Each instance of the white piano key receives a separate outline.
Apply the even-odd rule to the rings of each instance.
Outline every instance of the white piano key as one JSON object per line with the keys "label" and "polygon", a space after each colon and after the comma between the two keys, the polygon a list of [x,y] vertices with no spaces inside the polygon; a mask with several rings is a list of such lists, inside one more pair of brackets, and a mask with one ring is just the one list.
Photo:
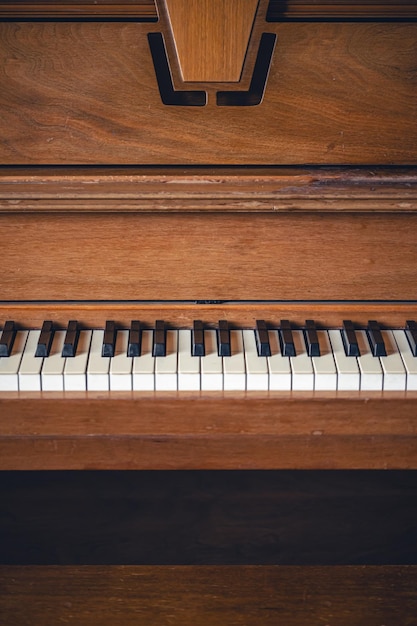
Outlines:
{"label": "white piano key", "polygon": [[269,331],[269,339],[271,350],[271,356],[267,358],[269,373],[269,390],[283,390],[290,391],[292,387],[292,377],[289,357],[282,355],[281,350],[278,333],[275,329],[274,331]]}
{"label": "white piano key", "polygon": [[361,390],[371,391],[374,390],[382,390],[383,386],[383,373],[379,358],[372,355],[371,349],[365,331],[356,331],[360,355],[357,359],[361,375]]}
{"label": "white piano key", "polygon": [[314,390],[337,390],[337,373],[329,339],[326,331],[318,330],[317,334],[320,347],[320,357],[311,357],[314,373]]}
{"label": "white piano key", "polygon": [[183,391],[196,390],[200,390],[200,357],[192,356],[191,353],[191,330],[178,330],[178,389]]}
{"label": "white piano key", "polygon": [[128,391],[132,390],[132,372],[133,358],[128,356],[127,355],[129,332],[128,330],[119,330],[117,331],[114,355],[111,359],[110,364],[110,375],[109,379],[110,385],[110,390],[121,391]]}
{"label": "white piano key", "polygon": [[93,391],[109,391],[109,379],[110,357],[102,357],[102,347],[104,335],[104,330],[93,330],[90,348],[90,353],[87,368],[87,389]]}
{"label": "white piano key", "polygon": [[383,381],[383,386],[384,390],[389,390],[404,391],[406,388],[406,371],[400,354],[392,332],[383,330],[381,332],[386,348],[387,356],[380,357],[380,360],[384,374]]}
{"label": "white piano key", "polygon": [[149,330],[142,330],[141,355],[133,359],[133,390],[150,391],[155,391],[155,359],[152,355],[153,341],[153,331]]}
{"label": "white piano key", "polygon": [[337,381],[337,389],[343,391],[358,391],[360,388],[360,372],[356,357],[350,357],[346,355],[340,330],[329,330],[328,333],[336,366],[338,378]]}
{"label": "white piano key", "polygon": [[66,360],[64,370],[64,391],[87,391],[87,368],[92,334],[92,330],[80,330],[76,353],[74,357],[68,357]]}
{"label": "white piano key", "polygon": [[268,390],[269,385],[267,357],[263,357],[258,355],[256,343],[255,332],[252,330],[243,330],[243,340],[246,370],[246,390]]}
{"label": "white piano key", "polygon": [[166,330],[166,357],[155,357],[155,389],[161,391],[170,391],[177,390],[177,353],[178,331],[172,330]]}
{"label": "white piano key", "polygon": [[230,330],[231,357],[223,357],[223,366],[224,390],[246,390],[246,375],[245,360],[243,346],[243,338],[242,331],[238,330]]}
{"label": "white piano key", "polygon": [[40,335],[41,330],[34,330],[29,331],[19,370],[19,391],[41,391],[41,379],[40,375],[43,363],[43,357],[35,357],[36,348]]}
{"label": "white piano key", "polygon": [[19,380],[18,373],[28,334],[28,331],[17,331],[10,356],[0,358],[0,391],[19,391]]}
{"label": "white piano key", "polygon": [[223,390],[223,358],[218,355],[216,331],[214,330],[204,330],[205,350],[205,356],[201,358],[201,389],[208,391],[219,391]]}
{"label": "white piano key", "polygon": [[42,391],[64,391],[64,377],[65,357],[62,357],[62,352],[66,331],[55,331],[50,351],[49,356],[44,358],[44,360],[41,372],[41,381]]}
{"label": "white piano key", "polygon": [[293,331],[294,342],[296,353],[296,357],[290,357],[290,361],[292,372],[293,391],[297,391],[314,390],[314,372],[311,358],[307,354],[306,348],[302,331]]}
{"label": "white piano key", "polygon": [[394,330],[393,335],[401,355],[401,357],[407,373],[406,386],[407,390],[417,390],[417,357],[414,357],[412,352],[406,335],[403,330]]}

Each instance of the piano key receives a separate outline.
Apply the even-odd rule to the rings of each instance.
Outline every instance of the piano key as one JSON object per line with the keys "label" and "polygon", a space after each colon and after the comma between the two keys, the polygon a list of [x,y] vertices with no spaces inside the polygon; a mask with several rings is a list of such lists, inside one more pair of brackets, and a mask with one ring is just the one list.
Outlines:
{"label": "piano key", "polygon": [[16,330],[14,321],[6,321],[0,339],[0,357],[9,357],[11,353],[16,334]]}
{"label": "piano key", "polygon": [[218,343],[218,352],[219,356],[226,357],[231,357],[232,353],[231,346],[231,338],[230,334],[229,325],[226,320],[219,320],[219,326],[217,331]]}
{"label": "piano key", "polygon": [[242,331],[238,330],[230,330],[230,348],[231,356],[227,357],[223,357],[223,378],[224,390],[245,390],[246,386],[246,375],[245,360],[243,348],[243,338]]}
{"label": "piano key", "polygon": [[153,331],[147,330],[142,330],[141,355],[133,358],[133,365],[132,373],[133,381],[133,390],[150,391],[154,391],[155,387],[155,358],[152,353],[153,349]]}
{"label": "piano key", "polygon": [[399,350],[407,375],[406,386],[407,384],[407,390],[417,390],[417,360],[414,355],[408,340],[406,333],[402,330],[394,330],[393,335]]}
{"label": "piano key", "polygon": [[62,356],[71,358],[75,357],[79,336],[78,322],[75,320],[71,320],[73,321],[69,321],[67,328],[63,347],[62,352]]}
{"label": "piano key", "polygon": [[153,357],[162,357],[166,355],[167,348],[166,345],[166,333],[165,322],[161,320],[157,320],[155,324],[154,336],[153,353]]}
{"label": "piano key", "polygon": [[383,381],[383,390],[393,390],[402,391],[406,389],[406,371],[400,354],[392,332],[385,330],[381,332],[386,349],[387,355],[380,357],[380,360],[384,374]]}
{"label": "piano key", "polygon": [[141,344],[142,334],[141,325],[140,321],[135,320],[131,322],[129,337],[127,355],[130,357],[136,357],[140,356],[141,352]]}
{"label": "piano key", "polygon": [[64,370],[64,391],[87,391],[87,366],[89,358],[92,330],[81,330],[79,333],[77,348],[74,357],[66,359]]}
{"label": "piano key", "polygon": [[204,330],[203,323],[198,320],[193,321],[192,340],[192,349],[191,354],[195,357],[200,357],[205,355]]}
{"label": "piano key", "polygon": [[52,343],[53,337],[53,325],[52,321],[44,321],[42,327],[36,349],[35,357],[48,357]]}
{"label": "piano key", "polygon": [[259,357],[266,357],[271,356],[271,350],[269,342],[269,337],[266,322],[263,320],[257,320],[255,334],[257,350]]}
{"label": "piano key", "polygon": [[308,356],[313,357],[320,357],[320,347],[316,327],[314,320],[307,319],[306,322],[306,327],[304,331],[304,336],[306,344],[307,352]]}
{"label": "piano key", "polygon": [[371,391],[372,390],[383,390],[383,373],[379,358],[374,357],[368,340],[366,331],[356,331],[357,338],[359,347],[360,355],[357,359],[361,375],[361,390]]}
{"label": "piano key", "polygon": [[129,339],[129,330],[118,330],[117,332],[114,355],[111,359],[110,364],[109,382],[110,390],[115,391],[128,391],[132,390],[132,372],[133,358],[127,355]]}
{"label": "piano key", "polygon": [[116,327],[114,321],[106,321],[104,333],[103,338],[102,349],[101,353],[103,357],[113,357],[114,353],[116,338]]}
{"label": "piano key", "polygon": [[0,357],[0,391],[19,391],[19,378],[18,373],[28,334],[28,331],[17,331],[9,357]]}
{"label": "piano key", "polygon": [[30,330],[28,335],[21,361],[19,372],[19,391],[41,391],[41,381],[40,374],[43,363],[43,359],[35,356],[39,339],[41,334],[41,330]]}
{"label": "piano key", "polygon": [[165,356],[157,356],[155,359],[155,389],[158,391],[170,391],[177,390],[177,355],[178,331],[174,330],[168,330],[166,333],[166,351]]}
{"label": "piano key", "polygon": [[381,328],[377,321],[373,320],[369,320],[368,325],[367,334],[372,353],[375,357],[386,356],[387,352],[381,332]]}
{"label": "piano key", "polygon": [[103,357],[102,352],[104,337],[104,330],[93,330],[90,348],[90,351],[87,368],[87,389],[93,391],[109,391],[109,379],[110,357]]}
{"label": "piano key", "polygon": [[204,330],[205,350],[205,356],[201,358],[201,389],[211,391],[219,391],[223,390],[223,358],[218,354],[217,333],[215,330]]}
{"label": "piano key", "polygon": [[315,356],[311,357],[314,371],[314,390],[337,390],[337,372],[329,338],[327,332],[321,330],[316,332],[317,340],[319,347],[320,356]]}
{"label": "piano key", "polygon": [[314,372],[311,357],[308,356],[306,347],[304,341],[303,331],[298,331],[292,331],[292,332],[296,356],[289,357],[292,371],[292,386],[293,390],[297,391],[314,390]]}
{"label": "piano key", "polygon": [[360,356],[358,344],[354,327],[352,321],[348,320],[343,320],[343,329],[341,332],[343,342],[346,356],[351,357],[355,357]]}
{"label": "piano key", "polygon": [[269,390],[283,390],[290,391],[292,387],[292,378],[290,362],[290,358],[286,356],[282,355],[278,331],[272,330],[268,332],[271,351],[271,356],[267,358],[269,373]]}
{"label": "piano key", "polygon": [[[258,355],[258,343],[254,331],[251,329],[242,331],[246,371],[246,390],[268,390],[269,384],[267,357]],[[269,345],[269,336],[268,338],[268,347]]]}
{"label": "piano key", "polygon": [[65,359],[62,355],[65,337],[65,331],[55,331],[53,340],[48,358],[44,358],[41,374],[41,381],[42,391],[64,391],[64,373]]}
{"label": "piano key", "polygon": [[[328,333],[337,370],[337,389],[343,391],[358,391],[360,388],[360,370],[356,359],[351,356],[347,356],[345,347],[345,343],[343,340],[343,331],[335,330],[329,330]],[[355,336],[355,342],[357,342],[356,335]]]}
{"label": "piano key", "polygon": [[288,320],[281,320],[280,325],[280,330],[279,335],[281,346],[281,352],[283,356],[291,357],[296,355],[295,345],[290,323]]}
{"label": "piano key", "polygon": [[409,342],[410,348],[414,357],[417,357],[417,325],[416,321],[412,320],[407,320],[406,335]]}
{"label": "piano key", "polygon": [[200,358],[192,355],[192,333],[188,330],[178,330],[178,390],[188,391],[193,390],[200,390]]}

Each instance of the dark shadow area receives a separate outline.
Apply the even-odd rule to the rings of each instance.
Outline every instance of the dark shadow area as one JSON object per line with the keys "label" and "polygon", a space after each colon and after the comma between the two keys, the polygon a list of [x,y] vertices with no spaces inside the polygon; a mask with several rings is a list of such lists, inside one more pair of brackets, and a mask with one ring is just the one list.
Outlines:
{"label": "dark shadow area", "polygon": [[53,472],[0,472],[0,564],[212,564],[417,564],[417,472],[339,471],[151,471]]}

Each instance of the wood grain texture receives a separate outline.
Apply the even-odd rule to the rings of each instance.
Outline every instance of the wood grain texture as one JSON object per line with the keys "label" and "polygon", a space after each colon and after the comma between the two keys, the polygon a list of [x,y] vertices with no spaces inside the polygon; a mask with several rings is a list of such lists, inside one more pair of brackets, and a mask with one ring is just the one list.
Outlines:
{"label": "wood grain texture", "polygon": [[183,81],[212,82],[239,82],[259,0],[161,0],[161,8],[167,12]]}
{"label": "wood grain texture", "polygon": [[258,107],[216,106],[213,92],[207,87],[210,102],[204,107],[165,106],[161,102],[147,40],[150,26],[138,23],[83,23],[1,23],[0,45],[0,107],[3,117],[0,139],[0,159],[3,164],[226,164],[416,164],[416,24],[412,23],[288,23],[269,26],[278,36],[264,99]]}
{"label": "wood grain texture", "polygon": [[[3,0],[0,4],[0,18],[14,19],[23,18],[37,19],[42,18],[75,18],[80,17],[84,19],[129,18],[157,21],[157,13],[154,0],[83,0],[71,1],[65,0],[57,1],[21,0],[17,3],[13,0]],[[348,2],[344,0],[323,0],[319,2],[315,0],[287,0],[284,4],[279,0],[270,0],[269,19],[280,21],[284,19],[308,19],[312,18],[349,19],[367,18],[378,19],[409,19],[417,16],[417,8],[413,0],[356,0]]]}
{"label": "wood grain texture", "polygon": [[31,214],[0,215],[3,258],[2,300],[22,301],[51,300],[152,300],[290,300],[417,300],[415,279],[417,214],[340,214],[335,221],[333,214],[258,214],[255,221],[251,214],[127,214],[80,214],[75,221],[70,214]]}
{"label": "wood grain texture", "polygon": [[1,611],[10,626],[54,626],[59,621],[85,626],[99,624],[177,624],[183,626],[201,624],[217,626],[220,622],[226,626],[276,625],[278,617],[289,626],[300,626],[308,622],[312,624],[329,623],[335,626],[379,626],[383,623],[388,625],[414,626],[417,607],[415,588],[417,580],[416,567],[206,567],[120,567],[1,567]]}
{"label": "wood grain texture", "polygon": [[417,469],[417,444],[415,419],[416,393],[349,393],[303,392],[292,394],[274,392],[256,393],[110,393],[90,394],[52,394],[2,393],[0,399],[0,468],[4,470],[87,469],[326,469]]}
{"label": "wood grain texture", "polygon": [[189,168],[41,167],[0,167],[0,212],[20,212],[41,211],[73,213],[78,212],[192,212],[200,211],[229,213],[242,212],[252,213],[263,212],[334,212],[393,212],[404,213],[417,211],[417,168],[397,168],[249,167]]}

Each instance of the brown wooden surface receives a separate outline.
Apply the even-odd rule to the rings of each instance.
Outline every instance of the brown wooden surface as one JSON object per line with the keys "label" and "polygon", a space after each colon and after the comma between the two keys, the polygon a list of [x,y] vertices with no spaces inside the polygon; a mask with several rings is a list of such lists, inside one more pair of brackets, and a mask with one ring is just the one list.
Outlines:
{"label": "brown wooden surface", "polygon": [[203,107],[166,106],[161,102],[147,40],[150,29],[158,30],[158,26],[131,22],[33,22],[19,23],[10,22],[0,24],[0,107],[3,118],[0,147],[0,159],[3,164],[229,164],[417,164],[415,110],[417,79],[415,69],[416,23],[298,23],[270,24],[267,29],[276,31],[278,38],[263,102],[253,107],[216,106],[214,95],[220,84],[208,83],[209,103]]}
{"label": "brown wooden surface", "polygon": [[218,0],[214,3],[210,0],[159,0],[160,12],[166,9],[183,81],[212,82],[236,82],[240,79],[259,0]]}
{"label": "brown wooden surface", "polygon": [[[154,0],[78,0],[74,1],[64,0],[59,1],[19,0],[3,0],[0,4],[0,18],[72,18],[76,17],[101,19],[110,18],[132,18],[147,20],[157,20],[157,14]],[[385,18],[404,19],[416,17],[417,9],[414,0],[355,0],[348,2],[344,0],[288,0],[284,3],[279,0],[270,0],[270,20],[322,18],[348,19],[367,18],[381,19]]]}
{"label": "brown wooden surface", "polygon": [[311,568],[291,567],[120,567],[75,567],[67,568],[45,567],[5,567],[1,569],[1,582],[0,611],[7,626],[48,626],[63,622],[80,626],[121,623],[193,626],[197,624],[214,625],[276,625],[278,619],[289,626],[332,624],[332,626],[399,626],[415,626],[417,607],[416,587],[417,581],[417,567],[315,567]]}
{"label": "brown wooden surface", "polygon": [[138,214],[126,213],[97,215],[85,213],[74,218],[71,214],[17,214],[0,215],[2,238],[2,300],[191,300],[417,300],[415,269],[417,265],[417,248],[415,242],[417,214],[339,214],[336,220],[332,214],[259,214],[255,218],[249,214]]}
{"label": "brown wooden surface", "polygon": [[0,395],[0,469],[336,469],[417,469],[417,447],[415,411],[417,396],[416,392],[354,393],[305,392],[293,393],[267,392],[239,393],[106,393],[62,394],[6,393]]}
{"label": "brown wooden surface", "polygon": [[168,211],[183,212],[281,212],[393,212],[405,213],[417,211],[417,168],[387,168],[253,167],[187,168],[43,167],[0,167],[0,212],[18,212],[41,211],[73,213],[78,212],[164,212]]}

